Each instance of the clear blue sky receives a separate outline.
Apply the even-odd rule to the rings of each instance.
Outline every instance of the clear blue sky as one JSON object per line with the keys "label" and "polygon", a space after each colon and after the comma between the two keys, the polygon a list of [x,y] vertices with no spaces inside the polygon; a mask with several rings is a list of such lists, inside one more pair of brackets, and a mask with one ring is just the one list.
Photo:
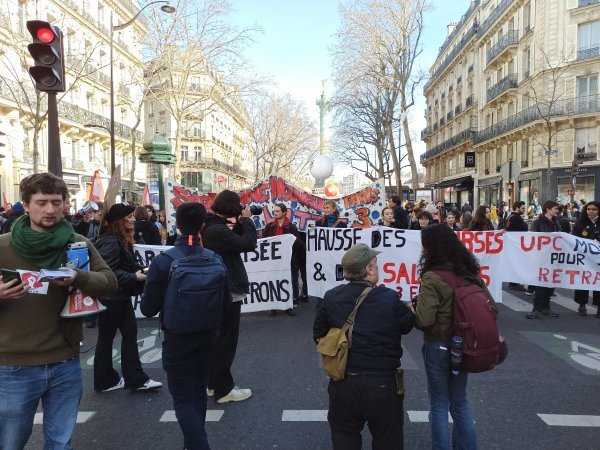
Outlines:
{"label": "clear blue sky", "polygon": [[[257,36],[247,55],[257,72],[271,76],[278,86],[279,91],[288,92],[295,97],[305,101],[307,110],[314,119],[318,119],[318,109],[314,103],[321,93],[321,80],[329,78],[331,73],[329,49],[334,45],[335,34],[339,27],[338,0],[230,0],[235,11],[231,19],[242,26],[250,26],[256,23],[263,29],[263,33]],[[423,52],[418,63],[427,71],[435,59],[437,52],[447,35],[447,24],[452,21],[458,21],[470,5],[470,0],[430,0],[431,8],[426,14],[423,41]],[[413,134],[413,142],[419,154],[426,148],[420,140],[420,132],[425,126],[423,115],[425,100],[419,89],[419,101],[412,110],[411,127]],[[330,83],[326,88],[326,92],[331,90]]]}

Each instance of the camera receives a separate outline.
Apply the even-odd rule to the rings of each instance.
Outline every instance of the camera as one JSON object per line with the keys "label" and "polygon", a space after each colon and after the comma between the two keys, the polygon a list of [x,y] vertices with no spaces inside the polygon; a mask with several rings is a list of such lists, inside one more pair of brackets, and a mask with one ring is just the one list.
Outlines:
{"label": "camera", "polygon": [[97,204],[94,201],[90,200],[77,212],[76,217],[81,218],[85,216],[87,214],[91,212],[95,212],[99,209]]}
{"label": "camera", "polygon": [[261,206],[255,205],[244,205],[244,207],[248,207],[252,215],[258,215],[262,214],[263,210]]}

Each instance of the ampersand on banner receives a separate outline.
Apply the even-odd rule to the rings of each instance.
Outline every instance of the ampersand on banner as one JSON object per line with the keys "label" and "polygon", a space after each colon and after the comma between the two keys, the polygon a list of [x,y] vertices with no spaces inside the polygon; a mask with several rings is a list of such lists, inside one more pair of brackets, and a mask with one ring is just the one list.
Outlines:
{"label": "ampersand on banner", "polygon": [[314,264],[315,272],[312,278],[316,281],[327,281],[324,273],[320,272],[322,271],[322,264],[320,263],[316,263]]}

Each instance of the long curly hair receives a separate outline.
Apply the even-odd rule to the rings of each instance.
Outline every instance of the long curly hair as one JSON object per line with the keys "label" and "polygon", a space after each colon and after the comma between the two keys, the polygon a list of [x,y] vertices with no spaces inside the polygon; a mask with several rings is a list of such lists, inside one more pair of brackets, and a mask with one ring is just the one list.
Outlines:
{"label": "long curly hair", "polygon": [[587,210],[588,206],[593,205],[600,210],[600,202],[596,201],[591,201],[587,203],[586,203],[581,210],[580,215],[577,221],[574,226],[573,230],[583,230],[589,218],[588,215]]}
{"label": "long curly hair", "polygon": [[473,254],[467,250],[454,231],[449,228],[446,224],[434,224],[421,229],[421,241],[423,249],[419,265],[421,278],[427,272],[441,265],[449,265],[451,271],[459,275],[477,277],[479,276],[480,266]]}
{"label": "long curly hair", "polygon": [[118,236],[122,239],[124,248],[127,249],[134,245],[135,241],[134,236],[134,229],[128,230],[127,227],[128,218],[123,218],[110,223],[105,222],[105,226],[102,230],[101,234],[110,233]]}

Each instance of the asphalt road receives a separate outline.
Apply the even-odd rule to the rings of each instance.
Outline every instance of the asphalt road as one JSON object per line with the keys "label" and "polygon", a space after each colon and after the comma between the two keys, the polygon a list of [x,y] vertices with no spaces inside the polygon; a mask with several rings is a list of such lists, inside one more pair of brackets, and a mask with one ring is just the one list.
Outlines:
{"label": "asphalt road", "polygon": [[[504,304],[500,306],[500,328],[509,343],[509,355],[505,363],[488,373],[470,375],[469,394],[477,424],[479,447],[483,449],[597,449],[600,426],[600,320],[594,317],[595,307],[586,318],[574,313],[570,291],[561,291],[551,307],[561,313],[561,318],[525,319],[525,311],[531,309],[531,297],[512,291],[503,291]],[[327,406],[327,379],[322,370],[311,337],[314,303],[301,304],[295,318],[282,314],[270,319],[264,312],[243,315],[238,353],[234,368],[236,384],[253,389],[253,397],[244,402],[220,405],[209,399],[209,421],[206,426],[212,448],[216,450],[249,449],[330,449],[329,429],[325,417]],[[156,392],[132,393],[123,390],[99,394],[94,392],[90,365],[97,329],[86,329],[82,360],[84,371],[84,392],[80,407],[80,419],[73,440],[73,447],[81,449],[129,449],[166,450],[183,448],[181,434],[172,412],[172,402],[166,387]],[[431,444],[427,418],[428,402],[425,377],[420,350],[422,334],[415,330],[403,340],[405,352],[402,362],[406,370],[407,394],[405,400],[405,448],[410,449],[428,449]],[[140,355],[151,378],[166,382],[160,359],[160,339],[154,320],[139,320]],[[42,449],[41,425],[36,424],[27,449]],[[370,436],[366,428],[363,434],[364,448],[370,448]]]}

